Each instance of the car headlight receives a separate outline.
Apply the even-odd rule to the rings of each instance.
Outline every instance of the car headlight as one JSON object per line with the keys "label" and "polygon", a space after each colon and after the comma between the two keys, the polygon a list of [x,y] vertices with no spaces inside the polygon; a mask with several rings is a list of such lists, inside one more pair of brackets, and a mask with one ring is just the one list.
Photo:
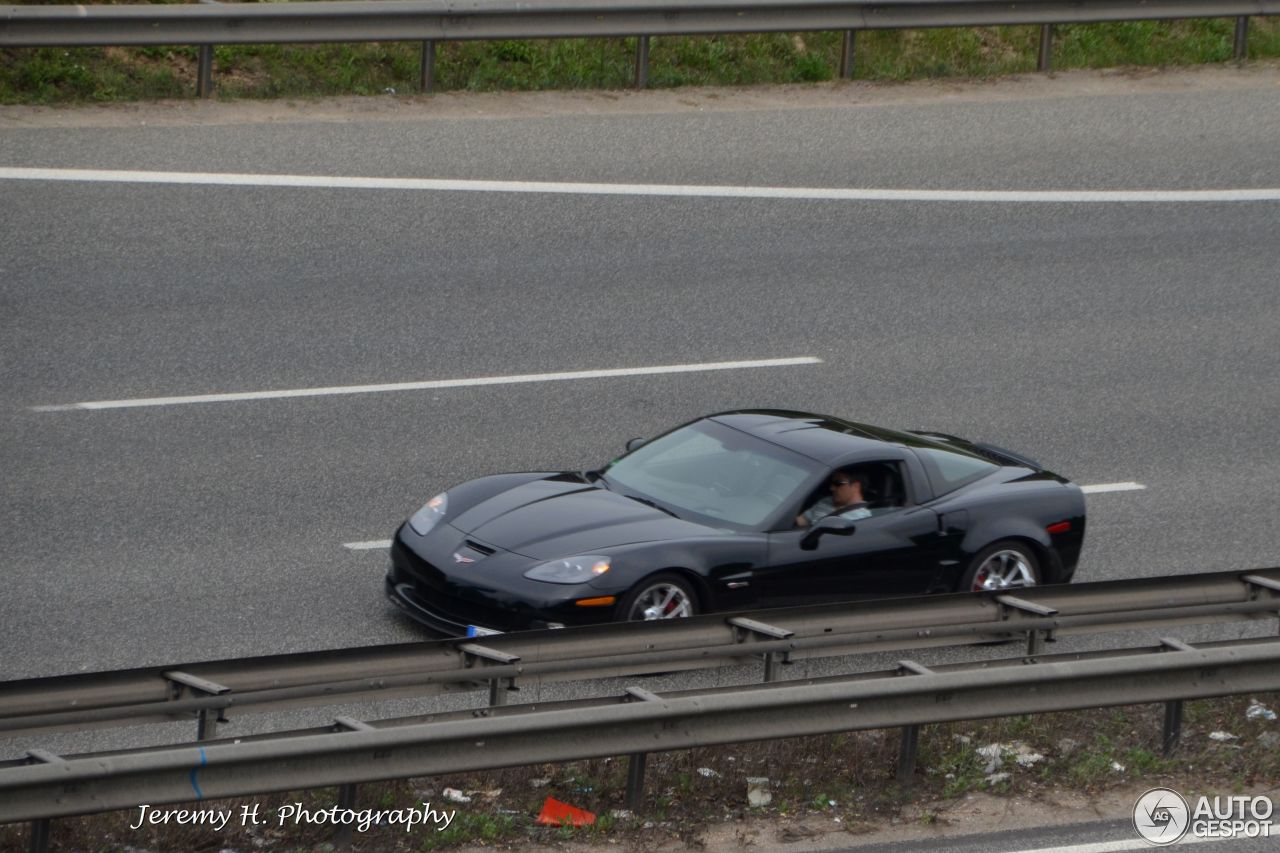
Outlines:
{"label": "car headlight", "polygon": [[409,519],[409,523],[413,530],[420,535],[425,535],[445,516],[447,508],[447,493],[440,493],[431,499]]}
{"label": "car headlight", "polygon": [[583,555],[542,563],[525,572],[524,577],[535,580],[563,584],[579,584],[588,582],[610,570],[611,561],[609,557],[594,555]]}

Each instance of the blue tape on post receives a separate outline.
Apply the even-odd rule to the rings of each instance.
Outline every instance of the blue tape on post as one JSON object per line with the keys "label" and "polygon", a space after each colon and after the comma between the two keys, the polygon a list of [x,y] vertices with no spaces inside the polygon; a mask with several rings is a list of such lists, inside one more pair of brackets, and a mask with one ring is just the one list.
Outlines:
{"label": "blue tape on post", "polygon": [[[194,792],[197,801],[203,800],[203,794],[197,780],[197,776],[200,768],[198,767],[192,769],[189,775],[190,782]],[[200,767],[207,765],[207,757],[204,749],[199,747],[200,757]]]}

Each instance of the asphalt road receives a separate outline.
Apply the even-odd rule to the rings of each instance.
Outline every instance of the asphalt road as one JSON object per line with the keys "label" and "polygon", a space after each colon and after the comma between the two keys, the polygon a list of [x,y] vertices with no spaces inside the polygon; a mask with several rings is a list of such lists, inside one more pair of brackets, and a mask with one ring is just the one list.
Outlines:
{"label": "asphalt road", "polygon": [[[1138,481],[1146,490],[1093,495],[1081,581],[1280,564],[1280,458],[1273,446],[1280,401],[1280,201],[1037,203],[770,199],[0,180],[0,679],[410,640],[424,636],[382,599],[383,552],[345,549],[343,543],[383,539],[429,496],[456,481],[498,470],[589,468],[616,455],[626,441],[710,411],[751,405],[807,409],[898,427],[939,429],[1025,451],[1081,484]],[[832,188],[1019,190],[1275,189],[1280,186],[1280,73],[1256,70],[1205,83],[1072,75],[1027,86],[874,92],[848,88],[748,103],[705,95],[581,99],[582,109],[492,108],[480,115],[423,105],[268,122],[175,115],[33,121],[0,110],[0,167]],[[815,365],[92,411],[57,409],[76,402],[437,380],[796,356],[821,358]]]}

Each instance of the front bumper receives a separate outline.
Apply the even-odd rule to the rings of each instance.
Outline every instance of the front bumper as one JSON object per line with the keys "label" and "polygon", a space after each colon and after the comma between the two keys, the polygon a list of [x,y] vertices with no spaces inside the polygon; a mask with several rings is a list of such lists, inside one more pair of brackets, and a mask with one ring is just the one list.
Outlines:
{"label": "front bumper", "polygon": [[[607,622],[612,620],[614,607],[576,607],[573,602],[582,596],[580,587],[551,585],[522,578],[527,559],[503,551],[460,570],[448,571],[443,568],[456,546],[445,531],[433,531],[426,537],[417,537],[416,549],[404,543],[402,529],[393,540],[384,588],[389,599],[407,615],[433,630],[451,636],[466,636],[471,626],[502,632]],[[436,559],[426,559],[418,550]]]}
{"label": "front bumper", "polygon": [[490,630],[501,630],[488,625],[477,625],[460,622],[433,609],[417,592],[412,583],[398,582],[394,576],[393,571],[389,571],[385,581],[385,590],[389,600],[409,616],[432,630],[448,636],[467,636],[473,626]]}

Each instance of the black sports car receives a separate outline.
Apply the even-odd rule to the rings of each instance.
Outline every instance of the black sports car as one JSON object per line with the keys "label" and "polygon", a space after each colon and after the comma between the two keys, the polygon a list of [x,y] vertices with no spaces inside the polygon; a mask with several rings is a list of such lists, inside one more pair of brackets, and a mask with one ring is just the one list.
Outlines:
{"label": "black sports car", "polygon": [[700,613],[948,591],[1007,588],[1070,581],[1078,562],[1085,529],[1085,503],[1080,488],[1022,455],[941,433],[895,431],[830,417],[788,411],[742,410],[699,418],[651,440],[629,441],[626,454],[597,471],[498,474],[468,481],[435,496],[399,528],[393,542],[385,589],[393,602],[430,628],[456,635],[624,620],[676,618]]}

